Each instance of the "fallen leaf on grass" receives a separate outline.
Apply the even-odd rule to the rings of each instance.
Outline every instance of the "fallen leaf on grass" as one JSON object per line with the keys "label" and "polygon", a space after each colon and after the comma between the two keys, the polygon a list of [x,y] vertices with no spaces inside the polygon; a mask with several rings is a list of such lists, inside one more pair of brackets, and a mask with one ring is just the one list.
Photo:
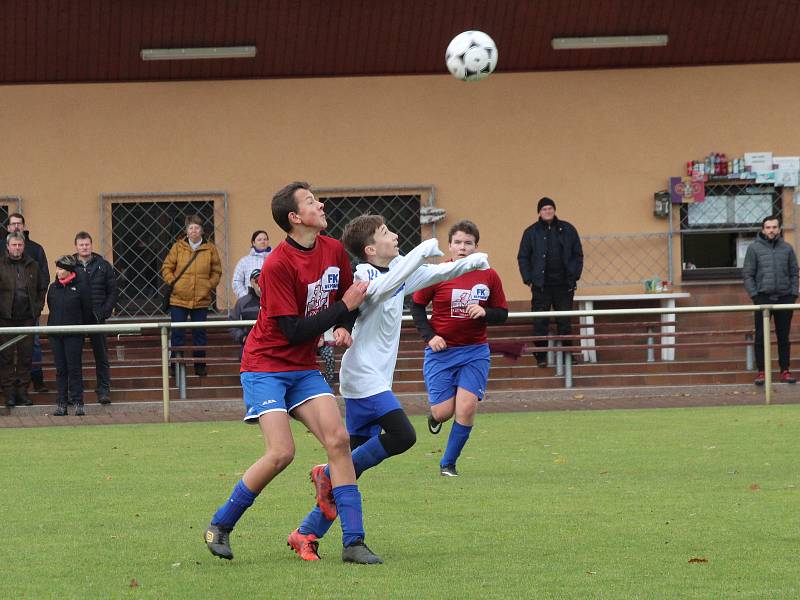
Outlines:
{"label": "fallen leaf on grass", "polygon": [[105,475],[105,478],[108,482],[108,480],[112,480],[112,476],[111,475],[107,475],[106,477]]}
{"label": "fallen leaf on grass", "polygon": [[137,588],[139,585],[138,581],[134,578],[130,580],[130,588]]}
{"label": "fallen leaf on grass", "polygon": [[606,470],[602,471],[600,471],[599,474],[603,475],[608,474],[608,471]]}
{"label": "fallen leaf on grass", "polygon": [[689,559],[688,563],[707,563],[708,559],[704,557],[694,557],[690,559]]}
{"label": "fallen leaf on grass", "polygon": [[175,562],[177,563],[173,563],[172,566],[174,568],[178,567],[182,564],[179,562]]}
{"label": "fallen leaf on grass", "polygon": [[586,571],[585,573],[588,575],[595,575],[598,573],[595,571]]}
{"label": "fallen leaf on grass", "polygon": [[760,491],[761,489],[759,485],[755,483],[754,483],[749,486],[749,490],[754,491]]}
{"label": "fallen leaf on grass", "polygon": [[558,457],[554,459],[554,463],[557,464],[564,464],[566,461],[565,457],[559,456]]}

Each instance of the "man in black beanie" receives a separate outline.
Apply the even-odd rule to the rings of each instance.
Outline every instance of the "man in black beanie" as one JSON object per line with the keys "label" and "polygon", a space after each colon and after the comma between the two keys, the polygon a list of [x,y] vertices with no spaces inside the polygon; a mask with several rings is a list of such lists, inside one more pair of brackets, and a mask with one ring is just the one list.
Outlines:
{"label": "man in black beanie", "polygon": [[[539,200],[537,207],[539,220],[525,230],[521,240],[517,259],[523,282],[532,289],[532,311],[565,310],[572,310],[574,293],[583,268],[583,251],[578,233],[574,226],[556,216],[555,202],[546,196]],[[549,318],[534,319],[534,336],[548,336]],[[559,335],[572,335],[571,320],[566,317],[557,317],[556,322]],[[546,352],[536,352],[538,366],[543,367],[547,365]],[[546,341],[537,341],[535,346],[546,347]],[[563,345],[571,345],[569,341]]]}

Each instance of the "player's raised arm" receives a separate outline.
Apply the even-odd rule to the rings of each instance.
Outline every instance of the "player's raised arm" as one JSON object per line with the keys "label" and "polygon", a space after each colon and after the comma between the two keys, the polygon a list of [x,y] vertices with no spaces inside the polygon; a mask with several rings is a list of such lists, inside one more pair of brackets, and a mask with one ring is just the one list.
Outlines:
{"label": "player's raised arm", "polygon": [[478,252],[465,257],[436,265],[424,265],[420,267],[407,278],[405,293],[407,295],[440,282],[453,279],[463,274],[476,270],[485,270],[490,268],[487,254]]}
{"label": "player's raised arm", "polygon": [[391,270],[381,274],[369,281],[366,303],[379,303],[392,296],[406,283],[406,279],[425,264],[427,258],[443,256],[443,252],[439,249],[437,240],[433,238],[424,241],[411,250],[406,256],[400,257],[393,262]]}

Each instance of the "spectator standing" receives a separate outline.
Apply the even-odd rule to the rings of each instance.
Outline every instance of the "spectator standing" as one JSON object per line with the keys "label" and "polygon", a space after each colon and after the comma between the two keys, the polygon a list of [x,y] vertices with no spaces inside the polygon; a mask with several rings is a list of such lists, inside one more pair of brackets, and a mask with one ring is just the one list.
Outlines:
{"label": "spectator standing", "polygon": [[262,268],[264,261],[272,249],[269,245],[269,237],[265,230],[256,230],[251,237],[251,248],[248,254],[240,259],[236,265],[232,281],[232,285],[233,291],[237,299],[239,299],[247,296],[249,292],[249,276],[254,270]]}
{"label": "spectator standing", "polygon": [[[93,301],[90,281],[85,271],[80,271],[79,261],[74,256],[64,255],[56,261],[56,277],[48,289],[47,302],[49,311],[48,324],[52,326],[94,324]],[[75,406],[75,416],[85,416],[83,393],[82,356],[85,334],[55,334],[48,336],[56,367],[57,394],[57,407],[52,416],[66,416],[68,401]]]}
{"label": "spectator standing", "polygon": [[[763,219],[762,228],[755,240],[747,249],[743,266],[744,287],[754,304],[794,304],[798,296],[798,262],[793,247],[782,239],[780,220],[778,216],[773,215]],[[790,332],[793,310],[781,310],[771,312],[775,325],[781,382],[793,384],[797,381],[790,372]],[[763,346],[764,336],[762,316],[761,312],[755,312],[755,351],[758,374],[754,382],[757,385],[765,385],[765,366]]]}
{"label": "spectator standing", "polygon": [[[248,295],[238,299],[229,318],[234,321],[243,320],[256,320],[260,309],[261,291],[258,281],[261,271],[260,269],[255,269],[250,273],[249,278]],[[240,344],[239,355],[239,359],[241,360],[243,348],[251,327],[236,327],[228,329],[234,341]]]}
{"label": "spectator standing", "polygon": [[[517,259],[523,282],[530,287],[532,294],[531,311],[541,312],[550,310],[563,311],[572,310],[575,290],[583,268],[583,251],[579,235],[575,227],[568,222],[559,219],[556,215],[556,205],[552,199],[543,196],[537,204],[538,221],[524,231],[520,244]],[[533,331],[535,336],[548,336],[549,318],[539,318],[534,320]],[[558,335],[571,336],[572,329],[569,317],[556,317]],[[547,365],[545,352],[536,352],[538,366],[543,367]],[[546,347],[547,341],[542,340],[534,342],[537,347]],[[564,345],[572,345],[569,340]]]}
{"label": "spectator standing", "polygon": [[[73,256],[76,262],[77,272],[85,276],[86,282],[91,293],[92,303],[91,318],[86,324],[103,324],[112,315],[117,299],[117,279],[112,265],[100,255],[93,252],[93,241],[89,232],[81,231],[76,236],[74,241],[76,252]],[[110,368],[108,357],[106,333],[96,333],[89,335],[95,361],[96,377],[96,393],[99,404],[110,404]]]}
{"label": "spectator standing", "polygon": [[[24,216],[17,212],[9,215],[6,227],[8,233],[19,232],[25,236],[25,255],[33,259],[40,267],[42,274],[42,281],[49,282],[49,268],[45,251],[41,245],[30,239],[29,232],[26,228]],[[32,363],[36,363],[31,369],[31,379],[34,391],[43,393],[49,391],[43,382],[42,355],[40,342],[38,334],[33,338],[33,346]],[[0,244],[0,249],[4,254],[7,252],[5,244]],[[34,325],[39,324],[37,319]]]}
{"label": "spectator standing", "polygon": [[[196,322],[205,322],[212,297],[212,293],[219,283],[221,276],[221,262],[216,246],[209,241],[203,241],[202,220],[197,214],[186,219],[186,238],[175,243],[169,251],[162,265],[161,274],[164,282],[172,286],[169,309],[171,321],[177,323],[189,321]],[[197,348],[207,345],[206,329],[192,329],[192,345]],[[171,335],[171,346],[183,346],[185,337],[185,329],[173,328]],[[207,376],[207,365],[203,362],[194,362],[194,371],[197,376]],[[193,357],[203,358],[207,353],[203,350],[193,350]],[[176,276],[182,272],[181,276],[176,282]]]}
{"label": "spectator standing", "polygon": [[[34,326],[42,310],[48,282],[43,279],[41,270],[36,261],[24,254],[25,237],[22,232],[16,231],[6,236],[6,255],[0,258],[0,327],[15,327]],[[7,407],[32,404],[27,394],[27,389],[30,382],[33,347],[33,336],[27,335],[20,341],[0,351],[0,383]],[[8,341],[12,336],[1,336],[0,343]]]}

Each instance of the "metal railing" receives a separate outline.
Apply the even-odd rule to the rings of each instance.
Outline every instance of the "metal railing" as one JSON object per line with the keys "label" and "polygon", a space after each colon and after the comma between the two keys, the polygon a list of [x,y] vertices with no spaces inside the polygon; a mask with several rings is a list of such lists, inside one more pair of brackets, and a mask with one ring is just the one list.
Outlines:
{"label": "metal railing", "polygon": [[[148,322],[117,324],[54,326],[8,327],[0,328],[0,336],[17,336],[35,334],[41,335],[110,333],[139,334],[158,331],[160,339],[163,416],[164,422],[170,422],[170,399],[169,368],[170,356],[169,333],[171,329],[178,328],[189,329],[200,328],[213,329],[252,326],[256,322],[252,320],[228,321],[214,321],[177,323],[165,322]],[[770,324],[771,311],[792,310],[800,310],[800,304],[781,304],[779,305],[738,305],[702,307],[646,308],[559,311],[537,312],[517,312],[509,313],[509,319],[518,320],[542,317],[548,318],[561,316],[578,317],[584,316],[645,315],[742,312],[762,312],[764,332],[764,364],[768,367],[765,371],[765,405],[771,403],[771,346]],[[413,319],[407,315],[401,318],[408,323]],[[569,347],[569,351],[579,351],[581,347]]]}

